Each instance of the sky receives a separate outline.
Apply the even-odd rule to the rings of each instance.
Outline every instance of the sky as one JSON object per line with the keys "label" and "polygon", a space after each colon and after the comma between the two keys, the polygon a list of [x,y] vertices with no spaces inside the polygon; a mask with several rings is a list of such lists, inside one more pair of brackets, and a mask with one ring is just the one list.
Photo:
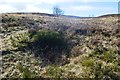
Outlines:
{"label": "sky", "polygon": [[118,6],[120,9],[120,5],[119,7],[118,4],[119,0],[98,0],[100,1],[96,0],[0,0],[0,13],[4,13],[21,12],[35,12],[44,13],[48,13],[52,14],[53,12],[53,7],[55,6],[59,6],[59,8],[63,10],[65,15],[84,16],[84,17],[93,16],[98,16],[108,14],[118,14]]}

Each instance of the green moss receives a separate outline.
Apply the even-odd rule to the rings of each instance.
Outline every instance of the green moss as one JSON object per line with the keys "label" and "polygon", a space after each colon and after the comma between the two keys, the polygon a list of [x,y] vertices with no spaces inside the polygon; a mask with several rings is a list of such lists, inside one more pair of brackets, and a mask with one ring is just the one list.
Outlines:
{"label": "green moss", "polygon": [[63,70],[61,68],[54,66],[50,66],[47,70],[45,74],[47,76],[54,78],[60,78],[62,75]]}
{"label": "green moss", "polygon": [[34,78],[35,77],[34,73],[33,73],[26,67],[19,64],[16,66],[18,70],[22,73],[22,76],[20,77],[25,78]]}
{"label": "green moss", "polygon": [[83,60],[81,64],[82,64],[82,66],[90,67],[94,65],[94,60],[92,59],[86,59],[88,60]]}

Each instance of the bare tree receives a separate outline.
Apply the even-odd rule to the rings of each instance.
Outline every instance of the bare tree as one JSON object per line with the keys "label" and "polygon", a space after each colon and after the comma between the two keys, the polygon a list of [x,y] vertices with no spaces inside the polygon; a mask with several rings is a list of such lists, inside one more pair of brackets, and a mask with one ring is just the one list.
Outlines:
{"label": "bare tree", "polygon": [[57,16],[63,15],[64,13],[65,12],[58,7],[59,6],[54,6],[53,9],[53,14]]}

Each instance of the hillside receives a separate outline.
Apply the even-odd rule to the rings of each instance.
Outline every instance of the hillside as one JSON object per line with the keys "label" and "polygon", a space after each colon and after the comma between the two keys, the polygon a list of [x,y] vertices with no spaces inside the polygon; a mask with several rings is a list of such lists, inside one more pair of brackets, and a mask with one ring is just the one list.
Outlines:
{"label": "hillside", "polygon": [[[98,79],[108,78],[118,80],[120,79],[120,25],[120,21],[118,17],[120,17],[120,15],[107,15],[94,18],[72,18],[65,16],[56,17],[52,15],[48,14],[42,14],[36,13],[38,14],[30,13],[14,13],[6,14],[8,13],[4,14],[0,14],[0,17],[2,17],[0,33],[1,37],[0,42],[1,46],[0,51],[2,52],[2,56],[0,58],[2,62],[1,72],[2,72],[1,78],[11,77],[16,78],[30,78],[39,77],[37,76],[44,78],[100,78]],[[43,40],[43,43],[38,41]],[[49,40],[50,42],[47,41]]]}

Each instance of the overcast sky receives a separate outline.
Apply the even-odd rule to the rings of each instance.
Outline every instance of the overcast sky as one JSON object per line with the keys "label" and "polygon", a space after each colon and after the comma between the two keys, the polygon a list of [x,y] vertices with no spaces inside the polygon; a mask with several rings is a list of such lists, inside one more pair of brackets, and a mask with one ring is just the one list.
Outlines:
{"label": "overcast sky", "polygon": [[96,0],[0,0],[0,13],[13,12],[33,12],[48,13],[52,13],[53,6],[59,6],[63,11],[64,9],[65,15],[70,15],[83,16],[87,16],[92,15],[97,16],[105,14],[115,14],[113,13],[117,14],[118,12],[118,4],[119,0],[98,0],[100,1]]}

